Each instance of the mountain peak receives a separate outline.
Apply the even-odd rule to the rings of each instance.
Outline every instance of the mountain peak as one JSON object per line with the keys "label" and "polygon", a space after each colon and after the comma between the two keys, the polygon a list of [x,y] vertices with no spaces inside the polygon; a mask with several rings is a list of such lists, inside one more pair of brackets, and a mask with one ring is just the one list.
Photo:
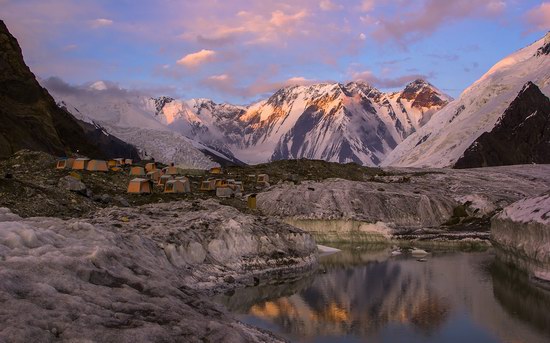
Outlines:
{"label": "mountain peak", "polygon": [[542,47],[538,49],[536,56],[545,55],[549,55],[550,53],[550,30],[544,37],[544,42]]}

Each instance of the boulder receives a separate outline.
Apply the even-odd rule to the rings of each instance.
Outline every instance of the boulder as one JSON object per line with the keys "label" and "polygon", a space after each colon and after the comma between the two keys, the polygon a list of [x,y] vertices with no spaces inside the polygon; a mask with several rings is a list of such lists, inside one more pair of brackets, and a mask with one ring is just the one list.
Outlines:
{"label": "boulder", "polygon": [[58,187],[74,192],[78,192],[81,193],[86,191],[86,186],[84,183],[77,179],[71,176],[65,176],[60,179],[58,183]]}

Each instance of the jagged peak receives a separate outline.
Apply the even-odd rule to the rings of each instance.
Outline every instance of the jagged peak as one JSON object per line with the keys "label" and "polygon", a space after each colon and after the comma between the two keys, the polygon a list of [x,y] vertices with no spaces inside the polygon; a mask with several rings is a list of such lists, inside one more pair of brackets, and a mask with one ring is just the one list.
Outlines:
{"label": "jagged peak", "polygon": [[410,89],[421,89],[425,87],[436,89],[432,84],[425,80],[418,78],[420,79],[416,79],[410,82],[405,86],[405,90]]}
{"label": "jagged peak", "polygon": [[525,94],[530,94],[535,93],[539,94],[544,95],[540,89],[536,84],[531,81],[527,81],[522,88],[523,89],[519,92],[517,97],[520,97],[524,95]]}

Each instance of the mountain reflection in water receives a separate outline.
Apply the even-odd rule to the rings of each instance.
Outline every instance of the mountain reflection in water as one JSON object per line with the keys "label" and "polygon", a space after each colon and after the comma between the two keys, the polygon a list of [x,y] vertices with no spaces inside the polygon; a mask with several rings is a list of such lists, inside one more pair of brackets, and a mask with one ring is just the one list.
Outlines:
{"label": "mountain reflection in water", "polygon": [[369,340],[391,342],[456,342],[460,341],[483,342],[550,342],[550,298],[546,292],[518,277],[518,273],[495,263],[492,252],[467,253],[463,252],[433,253],[427,258],[427,262],[419,262],[410,256],[390,257],[389,249],[375,250],[359,250],[353,249],[323,258],[321,264],[326,273],[320,273],[291,284],[271,285],[242,289],[229,296],[223,296],[219,299],[244,322],[269,329],[293,341],[314,342],[337,342]]}

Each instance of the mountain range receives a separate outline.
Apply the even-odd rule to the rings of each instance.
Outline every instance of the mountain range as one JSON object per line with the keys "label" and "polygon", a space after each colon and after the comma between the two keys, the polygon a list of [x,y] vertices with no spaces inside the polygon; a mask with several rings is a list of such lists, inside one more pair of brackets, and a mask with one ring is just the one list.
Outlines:
{"label": "mountain range", "polygon": [[[167,139],[172,141],[161,144],[162,148],[181,143],[182,138],[194,147],[223,155],[229,160],[250,163],[259,163],[273,160],[301,158],[318,159],[343,163],[350,162],[372,166],[380,164],[387,154],[406,138],[427,123],[434,114],[452,99],[426,81],[418,80],[411,82],[401,92],[384,93],[363,82],[317,84],[309,86],[294,86],[281,89],[268,98],[248,106],[215,103],[207,99],[178,100],[168,97],[152,97],[123,90],[101,81],[77,89],[56,85],[56,80],[45,80],[44,84],[58,100],[59,104],[81,119],[97,123],[111,132],[140,148],[142,152],[161,160],[168,158],[182,164],[179,156],[158,151],[159,140]],[[147,140],[141,138],[145,129]]]}

